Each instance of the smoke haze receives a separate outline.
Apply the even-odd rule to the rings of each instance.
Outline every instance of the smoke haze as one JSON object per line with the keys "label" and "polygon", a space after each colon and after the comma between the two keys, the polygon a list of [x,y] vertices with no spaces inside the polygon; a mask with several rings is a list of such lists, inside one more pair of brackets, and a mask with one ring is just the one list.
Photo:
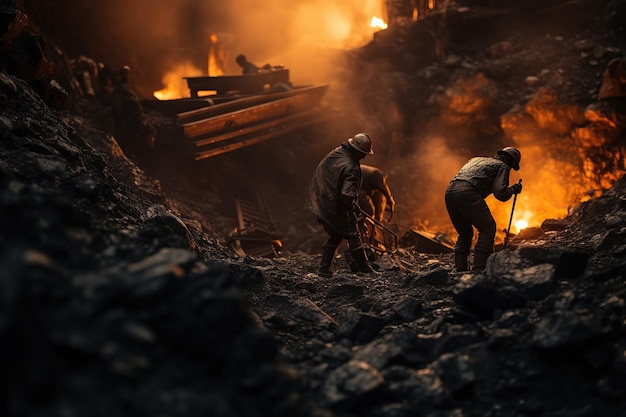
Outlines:
{"label": "smoke haze", "polygon": [[228,56],[226,73],[240,73],[234,59],[241,52],[258,65],[284,65],[291,69],[294,83],[328,82],[327,71],[332,64],[337,50],[359,46],[369,41],[375,30],[369,27],[370,19],[375,16],[382,16],[384,2],[380,0],[349,0],[338,2],[331,0],[314,0],[304,1],[274,0],[266,2],[251,0],[218,1],[210,0],[113,0],[106,2],[79,0],[56,1],[22,0],[23,6],[45,33],[60,43],[59,47],[71,57],[85,55],[115,67],[128,64],[133,69],[140,93],[144,94],[162,88],[161,78],[180,61],[188,61],[206,73],[211,34],[219,34]]}
{"label": "smoke haze", "polygon": [[[459,114],[446,118],[444,112],[455,106],[442,106],[442,112],[435,117],[441,124],[433,135],[423,126],[404,126],[415,123],[416,116],[403,113],[411,105],[411,95],[419,95],[426,89],[415,91],[407,76],[364,68],[362,74],[341,74],[337,62],[346,50],[363,46],[371,41],[376,29],[370,27],[370,18],[384,15],[384,0],[305,0],[301,1],[275,0],[262,3],[255,0],[111,0],[104,2],[89,0],[22,0],[25,10],[49,37],[56,40],[70,58],[85,55],[114,67],[131,65],[134,88],[145,99],[175,80],[167,80],[165,75],[177,68],[184,68],[184,75],[207,75],[211,35],[217,34],[223,50],[226,75],[241,73],[234,59],[240,53],[258,65],[283,65],[290,69],[293,84],[328,83],[331,87],[326,95],[342,113],[342,124],[322,133],[307,155],[297,155],[300,168],[305,170],[300,188],[304,190],[315,166],[325,154],[357,131],[372,133],[376,153],[363,163],[380,167],[388,173],[390,185],[398,203],[395,219],[398,223],[445,232],[456,238],[446,213],[443,195],[448,182],[470,156],[492,156],[501,146],[518,145],[523,155],[521,171],[511,173],[511,184],[524,177],[524,191],[518,198],[516,212],[537,227],[546,216],[557,217],[565,215],[570,205],[579,201],[582,193],[592,187],[580,177],[579,160],[563,160],[563,155],[574,154],[575,144],[560,137],[543,137],[528,133],[506,143],[488,143],[486,139],[465,134],[477,129],[462,123],[452,123]],[[470,86],[477,85],[476,89],[454,86],[446,90],[472,102],[481,91],[491,92],[484,80],[476,79]],[[511,202],[503,204],[490,197],[487,201],[493,211],[500,233],[509,221]],[[563,143],[567,150],[556,155],[547,154],[540,143]],[[458,143],[485,145],[479,149],[459,149]],[[339,75],[354,82],[347,87],[338,79]],[[411,149],[398,149],[398,143],[410,143]],[[411,109],[416,114],[430,109]]]}

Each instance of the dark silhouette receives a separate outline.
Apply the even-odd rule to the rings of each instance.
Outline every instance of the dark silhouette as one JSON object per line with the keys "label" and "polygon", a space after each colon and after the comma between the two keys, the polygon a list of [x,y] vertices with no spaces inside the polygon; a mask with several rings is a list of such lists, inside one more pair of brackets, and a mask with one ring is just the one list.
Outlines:
{"label": "dark silhouette", "polygon": [[485,269],[487,259],[492,252],[496,231],[496,223],[484,199],[493,192],[495,198],[503,202],[509,200],[513,194],[521,193],[522,187],[520,183],[509,186],[509,176],[511,168],[519,170],[520,166],[521,154],[518,149],[511,147],[505,147],[492,157],[475,157],[468,161],[459,171],[451,181],[445,193],[446,207],[453,225],[459,235],[454,247],[455,261],[457,272],[466,271],[468,267],[468,259],[473,237],[473,226],[478,229],[478,240],[475,246],[472,270],[481,271]]}
{"label": "dark silhouette", "polygon": [[360,272],[374,272],[369,263],[361,239],[357,222],[358,202],[361,179],[361,169],[359,163],[366,155],[373,154],[371,138],[365,133],[358,133],[333,150],[320,162],[315,171],[310,185],[307,202],[307,208],[313,212],[328,234],[329,238],[323,247],[323,252],[318,275],[325,277],[332,277],[332,265],[338,245],[345,239],[348,244],[355,268]]}

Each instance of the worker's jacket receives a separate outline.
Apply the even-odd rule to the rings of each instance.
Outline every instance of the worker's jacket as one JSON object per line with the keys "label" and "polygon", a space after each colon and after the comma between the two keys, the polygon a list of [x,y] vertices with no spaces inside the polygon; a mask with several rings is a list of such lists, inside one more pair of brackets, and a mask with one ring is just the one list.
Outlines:
{"label": "worker's jacket", "polygon": [[358,198],[361,176],[359,159],[351,149],[350,145],[346,142],[333,150],[318,164],[310,184],[306,206],[311,211],[323,222],[340,234],[348,235],[356,232],[356,218],[353,211],[353,204]]}
{"label": "worker's jacket", "polygon": [[510,168],[498,155],[491,157],[475,157],[468,161],[459,171],[451,181],[451,188],[455,190],[460,190],[465,187],[463,184],[468,184],[466,188],[472,188],[479,193],[483,199],[493,193],[495,198],[501,201],[506,201],[510,199],[513,193],[509,186],[509,180]]}

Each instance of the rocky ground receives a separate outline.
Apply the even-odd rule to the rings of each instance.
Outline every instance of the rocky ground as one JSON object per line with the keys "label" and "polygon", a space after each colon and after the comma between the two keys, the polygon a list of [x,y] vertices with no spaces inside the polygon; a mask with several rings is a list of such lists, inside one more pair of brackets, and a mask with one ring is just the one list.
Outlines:
{"label": "rocky ground", "polygon": [[[201,166],[157,156],[131,160],[107,130],[111,119],[104,105],[76,98],[64,111],[55,110],[25,81],[3,70],[0,74],[0,369],[0,411],[7,416],[339,416],[393,417],[416,416],[622,416],[626,397],[626,260],[626,182],[612,167],[574,173],[599,186],[603,177],[610,185],[559,219],[548,219],[512,240],[510,248],[494,253],[484,274],[455,274],[451,254],[423,253],[406,244],[394,255],[379,256],[374,262],[381,275],[351,274],[340,257],[332,279],[315,275],[323,234],[301,209],[308,172],[293,172],[292,162],[309,149],[269,143]],[[614,57],[605,45],[617,43],[604,25],[599,33],[587,28],[552,43],[564,52],[555,68],[576,62],[559,83],[556,69],[520,85],[504,75],[509,68],[518,77],[540,74],[544,57],[522,47],[494,61],[479,53],[467,53],[458,61],[406,68],[393,82],[415,82],[404,104],[432,110],[412,114],[415,123],[427,120],[430,132],[471,120],[478,131],[486,133],[516,104],[526,116],[535,115],[534,132],[551,132],[537,114],[557,114],[546,123],[564,119],[562,108],[532,103],[542,83],[567,94],[586,105],[594,101],[601,82],[597,69]],[[232,191],[245,192],[253,176],[276,202],[276,222],[283,235],[283,255],[276,258],[237,257],[226,243],[233,226]],[[445,113],[467,89],[457,79],[484,81],[473,76],[483,68],[504,96],[487,108],[499,116],[494,121],[480,112]],[[364,72],[350,81],[357,84],[383,79],[380,44],[354,53],[346,58],[347,69],[361,53],[367,52]],[[594,151],[594,155],[621,154],[623,133]],[[450,140],[471,143],[467,152],[487,148],[497,133],[478,143],[467,132]],[[582,54],[573,45],[582,39],[604,47],[599,58]],[[397,181],[396,201],[414,205],[412,190]],[[562,142],[590,124],[574,123],[557,136]],[[401,209],[396,220],[402,233],[415,226]],[[274,170],[263,178],[256,174],[264,165],[258,160],[271,160]],[[311,145],[309,152],[318,156],[328,150],[328,142]],[[592,160],[586,147],[576,154],[584,161]],[[450,57],[463,46],[452,43]],[[511,131],[519,133],[519,124],[510,121]],[[505,138],[524,141],[522,133]],[[389,125],[373,123],[385,132]]]}

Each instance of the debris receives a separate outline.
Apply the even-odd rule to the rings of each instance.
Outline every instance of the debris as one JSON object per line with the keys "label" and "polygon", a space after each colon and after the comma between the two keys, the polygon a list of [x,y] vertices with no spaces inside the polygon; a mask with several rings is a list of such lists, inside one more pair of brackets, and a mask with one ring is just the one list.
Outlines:
{"label": "debris", "polygon": [[257,187],[257,202],[253,203],[239,198],[235,198],[238,228],[231,233],[229,242],[234,251],[240,256],[273,257],[279,256],[282,248],[282,244],[278,233],[268,207],[261,193]]}
{"label": "debris", "polygon": [[424,231],[410,230],[404,234],[402,238],[398,242],[400,246],[407,248],[412,247],[416,252],[425,253],[437,253],[441,254],[453,252],[453,243],[447,235],[443,233],[433,233]]}

